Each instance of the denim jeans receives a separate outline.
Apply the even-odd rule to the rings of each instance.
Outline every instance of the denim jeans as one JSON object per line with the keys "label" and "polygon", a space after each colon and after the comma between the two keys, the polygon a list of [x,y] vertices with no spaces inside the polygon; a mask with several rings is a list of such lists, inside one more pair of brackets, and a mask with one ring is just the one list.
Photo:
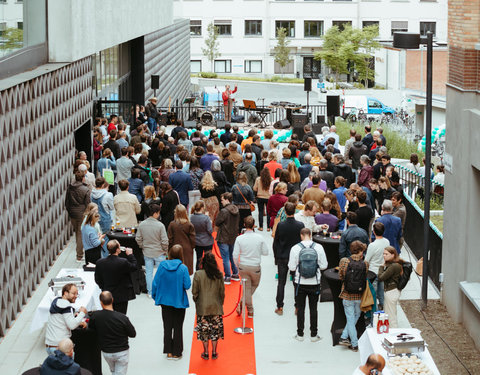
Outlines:
{"label": "denim jeans", "polygon": [[150,117],[147,120],[148,127],[152,135],[154,135],[157,129],[157,124],[155,119]]}
{"label": "denim jeans", "polygon": [[233,257],[234,244],[231,245],[222,243],[218,243],[223,262],[224,272],[226,277],[232,277],[232,271],[234,275],[238,275],[238,270],[234,262]]}
{"label": "denim jeans", "polygon": [[129,357],[129,350],[127,350],[115,353],[108,353],[102,352],[104,358],[109,366],[112,375],[126,375],[127,373]]}
{"label": "denim jeans", "polygon": [[166,255],[161,255],[155,258],[151,258],[144,255],[145,265],[146,281],[148,294],[151,295],[152,293],[152,288],[153,276],[154,266],[156,265],[158,266],[162,261],[166,260]]}
{"label": "denim jeans", "polygon": [[378,278],[376,278],[372,284],[372,285],[374,288],[375,289],[377,298],[380,305],[384,306],[384,283],[378,281]]}
{"label": "denim jeans", "polygon": [[343,299],[343,304],[347,322],[345,327],[341,335],[341,338],[344,339],[350,338],[351,344],[354,347],[358,347],[358,339],[357,335],[356,324],[361,314],[360,305],[362,300],[347,300]]}

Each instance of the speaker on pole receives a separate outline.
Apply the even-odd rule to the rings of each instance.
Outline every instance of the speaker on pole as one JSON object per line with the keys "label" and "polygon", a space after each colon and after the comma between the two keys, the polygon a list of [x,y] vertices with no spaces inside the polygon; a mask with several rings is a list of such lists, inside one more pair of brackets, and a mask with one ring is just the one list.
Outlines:
{"label": "speaker on pole", "polygon": [[327,115],[328,117],[333,116],[339,116],[340,114],[340,96],[338,95],[327,95]]}
{"label": "speaker on pole", "polygon": [[304,78],[304,91],[308,92],[312,90],[312,79],[310,78]]}
{"label": "speaker on pole", "polygon": [[151,89],[155,90],[159,89],[159,75],[151,75]]}

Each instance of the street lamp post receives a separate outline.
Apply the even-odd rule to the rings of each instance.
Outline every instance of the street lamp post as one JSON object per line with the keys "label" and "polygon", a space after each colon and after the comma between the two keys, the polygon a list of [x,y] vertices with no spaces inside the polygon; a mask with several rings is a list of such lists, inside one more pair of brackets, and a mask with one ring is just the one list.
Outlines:
{"label": "street lamp post", "polygon": [[422,292],[422,307],[424,310],[427,306],[428,285],[429,241],[430,226],[429,224],[430,220],[431,170],[431,143],[432,121],[432,99],[433,73],[433,33],[428,31],[426,37],[420,37],[420,34],[404,32],[398,32],[394,33],[393,42],[393,47],[405,49],[418,49],[421,44],[427,44],[427,71],[426,94],[426,122],[425,133],[426,139],[425,154],[425,168],[424,189],[425,193],[424,198],[424,224],[423,228],[424,232],[423,257]]}

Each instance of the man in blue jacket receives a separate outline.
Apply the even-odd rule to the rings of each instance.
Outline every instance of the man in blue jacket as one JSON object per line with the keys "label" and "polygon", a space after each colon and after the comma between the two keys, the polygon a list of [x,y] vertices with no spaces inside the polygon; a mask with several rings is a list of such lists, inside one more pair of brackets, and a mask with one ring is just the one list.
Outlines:
{"label": "man in blue jacket", "polygon": [[[393,215],[393,206],[391,200],[384,200],[382,204],[382,216],[377,219],[376,222],[381,222],[385,227],[385,231],[383,237],[389,240],[391,245],[396,249],[399,255],[401,251],[400,246],[400,240],[402,236],[402,223],[400,218]],[[373,241],[373,234],[372,239]]]}
{"label": "man in blue jacket", "polygon": [[189,202],[188,191],[194,190],[190,175],[182,170],[183,168],[183,164],[181,160],[177,160],[175,164],[176,169],[175,173],[170,174],[169,179],[169,183],[176,192],[178,193],[180,201],[185,207],[188,207]]}
{"label": "man in blue jacket", "polygon": [[75,362],[73,358],[74,354],[74,345],[72,341],[68,338],[67,338],[60,341],[58,345],[58,349],[54,351],[54,353],[48,356],[43,363],[40,368],[40,375],[50,375],[59,374],[72,375],[91,374],[91,372],[87,370],[81,369],[79,365]]}
{"label": "man in blue jacket", "polygon": [[339,255],[340,259],[351,256],[350,246],[353,242],[358,240],[368,246],[369,240],[367,232],[363,228],[358,227],[357,222],[357,213],[349,211],[347,214],[346,220],[348,228],[343,232],[341,237],[339,249]]}

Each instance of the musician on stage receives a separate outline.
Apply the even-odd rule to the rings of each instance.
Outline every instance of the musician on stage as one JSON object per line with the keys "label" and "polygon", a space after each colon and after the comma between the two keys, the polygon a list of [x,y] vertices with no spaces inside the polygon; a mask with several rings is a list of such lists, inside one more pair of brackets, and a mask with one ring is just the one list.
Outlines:
{"label": "musician on stage", "polygon": [[230,97],[233,94],[237,91],[237,85],[235,85],[235,87],[233,91],[230,90],[230,85],[225,85],[225,90],[222,94],[223,104],[224,102],[225,121],[230,122],[231,122],[232,104],[234,99]]}

